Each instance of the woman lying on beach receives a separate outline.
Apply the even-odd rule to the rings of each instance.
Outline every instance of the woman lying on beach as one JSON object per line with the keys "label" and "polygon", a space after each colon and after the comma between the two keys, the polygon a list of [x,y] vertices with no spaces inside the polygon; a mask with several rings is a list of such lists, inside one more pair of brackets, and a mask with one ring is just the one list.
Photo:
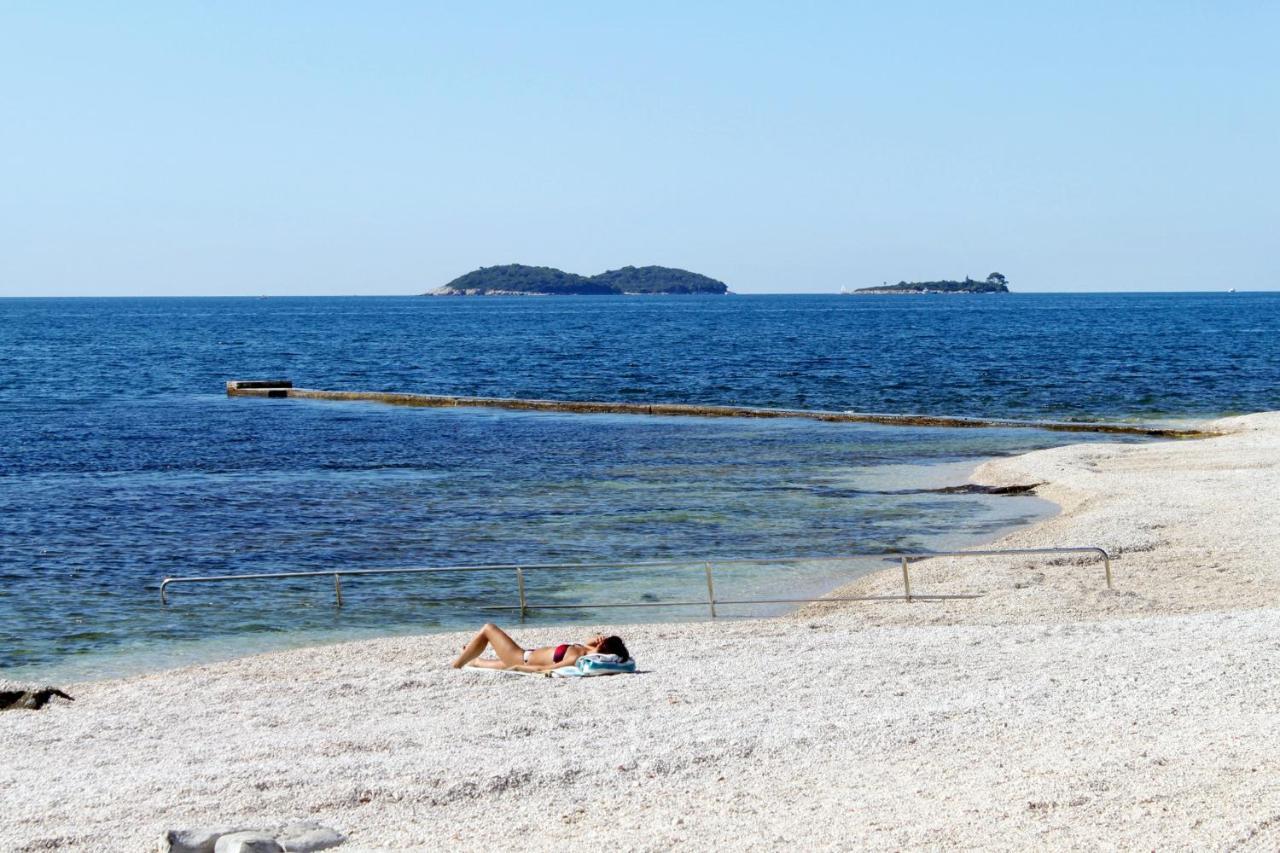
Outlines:
{"label": "woman lying on beach", "polygon": [[[588,654],[613,654],[625,663],[631,656],[620,637],[597,635],[579,644],[564,644],[525,650],[497,625],[489,623],[483,626],[452,663],[453,668],[461,668],[468,665],[484,668],[512,670],[520,672],[544,672],[563,667],[575,666],[578,659]],[[491,646],[498,659],[481,659],[480,655]]]}

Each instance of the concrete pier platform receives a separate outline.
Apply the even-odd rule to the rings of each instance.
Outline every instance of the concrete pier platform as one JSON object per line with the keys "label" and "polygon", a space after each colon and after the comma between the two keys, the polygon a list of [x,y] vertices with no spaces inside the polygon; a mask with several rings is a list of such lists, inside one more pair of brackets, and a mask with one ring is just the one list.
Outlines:
{"label": "concrete pier platform", "polygon": [[627,414],[631,415],[750,418],[800,418],[830,422],[872,423],[888,425],[960,428],[1030,428],[1054,431],[1123,434],[1167,438],[1200,438],[1212,435],[1198,430],[1125,423],[1043,421],[792,409],[713,405],[592,401],[573,401],[421,394],[394,392],[329,390],[294,388],[290,380],[233,380],[226,383],[227,396],[371,402],[400,406],[442,408],[462,407],[589,414]]}

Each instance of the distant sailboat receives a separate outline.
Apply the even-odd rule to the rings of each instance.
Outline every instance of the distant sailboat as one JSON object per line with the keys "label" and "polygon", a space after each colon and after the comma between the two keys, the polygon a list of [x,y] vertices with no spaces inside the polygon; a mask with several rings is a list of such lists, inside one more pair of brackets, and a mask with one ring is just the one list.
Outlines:
{"label": "distant sailboat", "polygon": [[[842,285],[840,292],[840,295],[857,295],[857,290],[849,290],[846,286]],[[887,286],[887,282],[882,282],[882,286]]]}

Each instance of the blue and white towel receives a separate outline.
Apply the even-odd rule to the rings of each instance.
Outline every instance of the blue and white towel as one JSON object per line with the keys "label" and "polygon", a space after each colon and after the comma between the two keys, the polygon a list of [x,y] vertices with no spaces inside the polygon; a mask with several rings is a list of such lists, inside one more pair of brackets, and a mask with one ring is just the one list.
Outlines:
{"label": "blue and white towel", "polygon": [[635,659],[629,659],[624,662],[619,656],[611,654],[589,654],[581,656],[572,667],[562,667],[548,671],[548,675],[555,677],[583,677],[607,675],[626,673],[634,673],[636,669]]}

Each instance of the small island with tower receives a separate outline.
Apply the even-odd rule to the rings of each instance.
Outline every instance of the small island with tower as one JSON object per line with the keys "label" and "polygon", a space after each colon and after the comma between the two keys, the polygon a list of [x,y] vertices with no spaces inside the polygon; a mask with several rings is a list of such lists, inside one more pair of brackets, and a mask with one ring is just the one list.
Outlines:
{"label": "small island with tower", "polygon": [[850,295],[905,294],[971,294],[1010,293],[1006,277],[999,272],[993,272],[983,282],[967,277],[963,280],[946,280],[911,282],[901,281],[896,284],[862,288],[851,291],[841,291]]}

